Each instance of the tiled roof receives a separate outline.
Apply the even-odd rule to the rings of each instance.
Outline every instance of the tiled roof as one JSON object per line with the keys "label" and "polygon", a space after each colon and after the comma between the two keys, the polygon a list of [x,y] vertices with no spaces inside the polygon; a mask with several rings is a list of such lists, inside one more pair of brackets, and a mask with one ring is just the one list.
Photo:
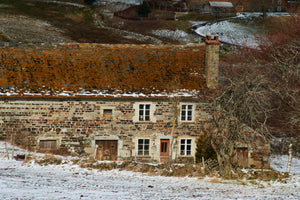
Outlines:
{"label": "tiled roof", "polygon": [[113,94],[117,93],[124,94],[140,94],[149,95],[165,93],[170,93],[178,91],[197,91],[205,88],[204,68],[205,56],[205,48],[204,44],[179,45],[129,45],[97,44],[67,43],[61,44],[23,44],[5,45],[0,48],[1,55],[0,58],[0,95],[5,96],[13,94],[13,96],[27,95],[40,96],[56,96],[63,93],[70,95],[89,94]]}

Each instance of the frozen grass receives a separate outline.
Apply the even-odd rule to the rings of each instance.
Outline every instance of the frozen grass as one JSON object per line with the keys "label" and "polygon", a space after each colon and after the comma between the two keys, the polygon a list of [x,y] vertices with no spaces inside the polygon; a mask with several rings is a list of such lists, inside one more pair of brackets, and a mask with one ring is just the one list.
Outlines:
{"label": "frozen grass", "polygon": [[[54,159],[46,164],[39,164],[32,160],[26,163],[21,161],[9,160],[6,157],[4,143],[0,141],[0,199],[178,199],[182,200],[191,199],[300,199],[300,180],[299,173],[294,174],[284,182],[272,181],[264,181],[240,179],[241,180],[223,180],[218,177],[204,177],[200,178],[151,176],[146,175],[145,173],[114,169],[110,170],[103,170],[88,168],[82,168],[78,165],[80,159],[71,157],[53,156]],[[14,153],[18,154],[25,153],[20,149],[16,149]],[[293,163],[299,166],[300,160],[296,158]],[[44,157],[46,154],[36,154],[36,157]],[[275,166],[284,165],[284,162],[278,162]],[[279,158],[282,156],[275,156]]]}

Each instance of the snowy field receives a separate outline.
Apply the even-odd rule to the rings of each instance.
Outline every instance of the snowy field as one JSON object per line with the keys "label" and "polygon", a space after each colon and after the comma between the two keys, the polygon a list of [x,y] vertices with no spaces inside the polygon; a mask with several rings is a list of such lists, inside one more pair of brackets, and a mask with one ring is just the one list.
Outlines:
{"label": "snowy field", "polygon": [[257,35],[255,35],[256,30],[252,29],[247,26],[242,25],[228,21],[220,21],[222,22],[217,22],[212,24],[208,24],[197,28],[195,32],[203,37],[207,35],[219,35],[219,39],[222,43],[223,42],[230,44],[233,44],[241,46],[245,46],[253,48],[257,48],[258,46]]}
{"label": "snowy field", "polygon": [[[275,182],[257,182],[257,184],[250,184],[246,180],[234,181],[223,181],[215,177],[192,178],[186,177],[182,178],[174,177],[148,176],[144,174],[118,170],[106,171],[83,169],[76,165],[71,165],[66,156],[64,164],[43,166],[33,163],[23,163],[22,161],[10,160],[6,158],[4,143],[0,142],[0,200],[25,199],[48,199],[107,199],[159,199],[170,200],[176,199],[180,200],[193,199],[280,199],[284,200],[289,199],[300,199],[300,159],[293,159],[292,170],[292,176],[287,181],[287,183]],[[272,156],[272,166],[279,170],[284,171],[287,157],[283,156]],[[15,154],[22,153],[21,150],[17,150]],[[42,153],[36,156],[43,156]]]}
{"label": "snowy field", "polygon": [[[263,35],[255,28],[248,25],[241,24],[233,22],[231,19],[240,19],[246,22],[250,22],[256,18],[262,17],[262,13],[242,13],[235,17],[222,21],[217,22],[201,23],[195,23],[195,25],[198,24],[198,28],[194,31],[200,36],[204,37],[207,35],[219,35],[219,41],[226,43],[240,46],[244,46],[252,48],[258,48],[261,39],[264,39]],[[268,16],[279,16],[277,17],[289,16],[289,13],[267,13]]]}

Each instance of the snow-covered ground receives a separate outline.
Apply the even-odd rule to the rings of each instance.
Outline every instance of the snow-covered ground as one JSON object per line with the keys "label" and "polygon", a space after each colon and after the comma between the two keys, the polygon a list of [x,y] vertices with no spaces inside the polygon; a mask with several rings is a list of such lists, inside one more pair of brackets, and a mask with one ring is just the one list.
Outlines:
{"label": "snow-covered ground", "polygon": [[175,30],[161,29],[159,30],[153,30],[152,33],[153,34],[160,37],[168,38],[173,40],[177,40],[178,42],[182,44],[195,43],[200,43],[201,41],[201,37],[196,36],[192,34],[189,34],[181,30]]}
{"label": "snow-covered ground", "polygon": [[[286,172],[287,168],[288,159],[288,155],[271,155],[270,160],[271,158],[271,167],[275,170],[281,172]],[[292,161],[291,166],[291,170],[290,172],[291,174],[300,176],[300,159],[298,158],[293,158]]]}
{"label": "snow-covered ground", "polygon": [[[118,199],[176,199],[180,200],[191,199],[287,199],[300,199],[300,176],[299,171],[294,171],[292,176],[286,183],[276,182],[260,182],[257,184],[251,184],[244,180],[224,183],[220,183],[219,178],[203,178],[148,176],[144,174],[126,171],[113,170],[109,171],[103,171],[84,169],[76,165],[71,165],[66,157],[64,164],[41,166],[33,162],[25,163],[21,161],[10,160],[6,158],[4,143],[0,141],[0,199],[52,199]],[[292,169],[300,170],[300,159],[295,159],[293,163]],[[286,161],[280,160],[281,156],[276,156],[276,166],[284,165]],[[15,154],[22,153],[22,150],[16,150]],[[40,154],[36,156],[44,156]]]}
{"label": "snow-covered ground", "polygon": [[[240,19],[244,21],[251,21],[256,18],[262,17],[262,13],[258,13],[254,12],[255,13],[242,13],[237,16],[227,20],[214,22],[204,23],[194,23],[198,28],[194,31],[199,35],[203,37],[207,35],[219,35],[219,40],[225,43],[232,44],[240,46],[246,46],[252,48],[258,48],[260,41],[258,40],[262,39],[264,40],[263,36],[258,29],[252,27],[248,25],[245,25],[233,22],[232,19]],[[285,16],[289,16],[289,13],[267,13],[268,16],[276,16],[280,17]]]}
{"label": "snow-covered ground", "polygon": [[221,21],[211,24],[207,24],[196,29],[195,32],[198,34],[202,36],[211,35],[219,35],[219,41],[224,42],[229,44],[233,44],[241,46],[245,46],[253,48],[257,48],[259,44],[257,40],[258,39],[257,35],[255,35],[256,30],[252,29],[248,26],[246,26],[228,21]]}

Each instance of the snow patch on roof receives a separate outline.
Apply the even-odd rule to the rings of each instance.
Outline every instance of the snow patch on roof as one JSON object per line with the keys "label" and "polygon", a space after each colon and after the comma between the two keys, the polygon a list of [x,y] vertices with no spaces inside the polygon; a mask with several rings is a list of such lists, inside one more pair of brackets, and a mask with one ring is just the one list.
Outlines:
{"label": "snow patch on roof", "polygon": [[21,94],[20,95],[20,91],[16,90],[13,88],[10,90],[4,90],[0,93],[0,97],[85,97],[116,98],[123,98],[127,97],[136,98],[155,98],[159,97],[163,98],[176,97],[184,97],[191,98],[198,97],[201,93],[201,91],[195,90],[182,89],[171,92],[156,92],[158,93],[153,92],[150,94],[139,93],[133,92],[126,92],[119,90],[115,90],[114,92],[110,93],[111,92],[105,90],[103,91],[97,90],[89,91],[81,90],[76,92],[72,91],[57,91],[51,94],[48,90],[42,93],[37,93],[29,91],[26,91]]}

